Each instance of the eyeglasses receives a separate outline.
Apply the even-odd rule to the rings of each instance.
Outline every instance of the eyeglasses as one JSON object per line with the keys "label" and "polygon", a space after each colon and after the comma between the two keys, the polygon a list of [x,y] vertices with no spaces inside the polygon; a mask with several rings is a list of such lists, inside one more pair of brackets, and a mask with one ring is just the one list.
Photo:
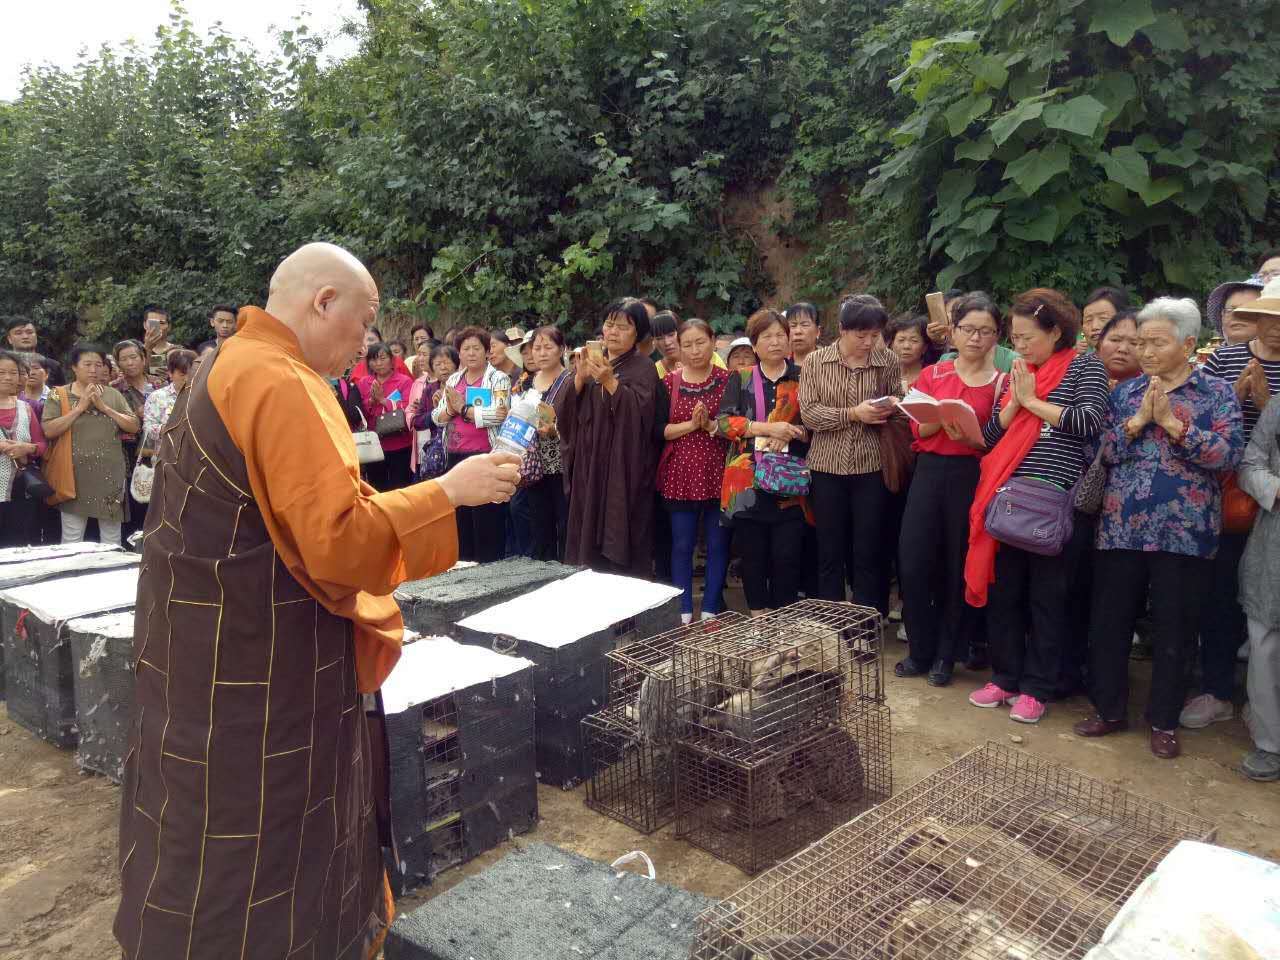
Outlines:
{"label": "eyeglasses", "polygon": [[958,325],[954,328],[956,333],[966,339],[984,339],[994,338],[997,334],[996,329],[981,327],[975,327],[968,325]]}

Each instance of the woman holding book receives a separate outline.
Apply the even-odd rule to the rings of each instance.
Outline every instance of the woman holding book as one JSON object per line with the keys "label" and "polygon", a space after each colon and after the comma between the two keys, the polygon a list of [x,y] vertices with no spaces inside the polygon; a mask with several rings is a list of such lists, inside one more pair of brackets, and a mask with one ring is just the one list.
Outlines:
{"label": "woman holding book", "polygon": [[[901,678],[927,674],[930,685],[944,686],[950,683],[955,662],[965,657],[981,626],[981,616],[964,602],[964,564],[968,546],[969,511],[980,474],[980,458],[985,449],[977,426],[989,419],[1003,375],[995,369],[993,354],[1000,332],[1001,313],[986,293],[973,292],[952,300],[950,311],[953,319],[951,337],[959,355],[922,370],[902,408],[911,416],[917,459],[901,528],[898,564],[904,623],[909,640],[909,655],[895,665],[895,674]],[[967,434],[957,417],[945,416],[945,426],[927,400],[966,405],[973,421]]]}

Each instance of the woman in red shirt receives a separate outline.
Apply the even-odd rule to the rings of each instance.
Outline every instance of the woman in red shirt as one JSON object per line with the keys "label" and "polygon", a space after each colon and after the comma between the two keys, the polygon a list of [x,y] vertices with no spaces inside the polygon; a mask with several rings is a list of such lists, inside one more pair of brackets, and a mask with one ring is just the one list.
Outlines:
{"label": "woman in red shirt", "polygon": [[666,375],[659,400],[669,402],[669,416],[663,417],[665,442],[658,468],[657,489],[672,521],[671,568],[675,585],[682,588],[682,621],[687,624],[693,617],[693,557],[697,542],[700,519],[704,526],[707,548],[705,589],[702,606],[702,619],[709,619],[720,613],[728,560],[730,530],[719,523],[720,498],[728,442],[717,434],[719,408],[729,377],[728,371],[713,366],[714,334],[704,320],[692,319],[681,324],[677,331],[681,367]]}
{"label": "woman in red shirt", "polygon": [[[903,518],[899,546],[899,584],[903,600],[903,620],[909,640],[909,655],[894,666],[897,677],[911,677],[927,673],[930,685],[944,686],[950,683],[955,660],[964,656],[981,629],[981,616],[965,603],[963,573],[968,546],[969,514],[980,472],[980,458],[986,449],[965,439],[959,428],[912,422],[917,460]],[[913,388],[938,400],[959,399],[972,406],[979,427],[990,418],[1000,380],[993,359],[1000,329],[1000,311],[985,293],[971,293],[954,300],[950,306],[952,340],[958,351],[957,357],[923,369]]]}
{"label": "woman in red shirt", "polygon": [[[413,386],[412,378],[393,369],[393,356],[385,343],[377,342],[369,346],[366,358],[371,373],[357,383],[364,401],[364,412],[370,429],[376,429],[380,418],[397,410],[402,411],[407,409]],[[406,487],[412,482],[411,459],[412,436],[405,420],[406,428],[380,437],[384,458],[383,462],[367,465],[366,472],[370,483],[381,492]]]}

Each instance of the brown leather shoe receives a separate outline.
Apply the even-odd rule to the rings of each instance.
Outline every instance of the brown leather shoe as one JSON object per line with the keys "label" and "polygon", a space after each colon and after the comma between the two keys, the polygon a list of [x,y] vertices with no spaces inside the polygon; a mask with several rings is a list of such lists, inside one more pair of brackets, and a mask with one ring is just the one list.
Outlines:
{"label": "brown leather shoe", "polygon": [[1095,738],[1104,736],[1127,729],[1128,725],[1126,720],[1114,721],[1108,721],[1099,716],[1096,716],[1076,723],[1072,729],[1077,736],[1088,738]]}
{"label": "brown leather shoe", "polygon": [[1174,759],[1180,755],[1180,745],[1176,731],[1163,731],[1152,729],[1150,737],[1150,745],[1152,753],[1158,758],[1165,759]]}

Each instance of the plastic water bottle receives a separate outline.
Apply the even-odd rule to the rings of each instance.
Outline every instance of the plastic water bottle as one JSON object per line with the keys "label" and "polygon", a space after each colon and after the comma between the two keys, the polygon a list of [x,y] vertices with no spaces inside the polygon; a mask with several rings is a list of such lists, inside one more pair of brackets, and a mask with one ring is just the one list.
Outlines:
{"label": "plastic water bottle", "polygon": [[528,389],[516,399],[501,427],[493,449],[512,453],[521,457],[535,446],[538,436],[537,429],[538,409],[542,396],[538,390]]}

